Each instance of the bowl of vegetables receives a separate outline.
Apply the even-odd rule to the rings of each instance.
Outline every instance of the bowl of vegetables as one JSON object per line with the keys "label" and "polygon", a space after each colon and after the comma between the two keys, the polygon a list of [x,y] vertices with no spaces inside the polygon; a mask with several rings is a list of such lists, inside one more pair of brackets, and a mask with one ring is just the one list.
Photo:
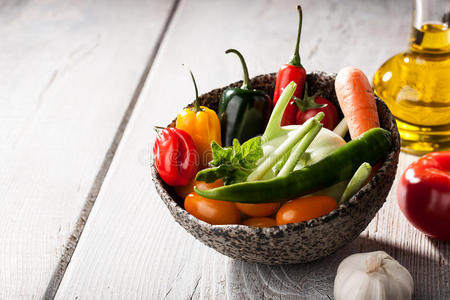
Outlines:
{"label": "bowl of vegetables", "polygon": [[[216,180],[218,175],[213,172],[221,166],[205,169],[197,174],[197,179],[209,179],[214,184],[197,184],[196,193],[189,193],[185,200],[180,195],[180,187],[173,187],[164,182],[154,162],[151,168],[156,190],[176,221],[192,235],[206,245],[229,257],[260,263],[275,264],[303,263],[318,259],[334,252],[357,237],[365,228],[385,202],[395,176],[400,145],[398,132],[394,118],[385,104],[375,95],[375,102],[380,131],[373,136],[374,129],[370,130],[353,140],[346,141],[330,130],[322,128],[294,165],[293,170],[278,168],[278,174],[274,177],[279,161],[269,164],[268,172],[255,176],[254,170],[261,170],[262,161],[267,161],[271,154],[283,147],[283,143],[291,137],[294,145],[290,150],[291,155],[312,130],[301,133],[302,128],[315,127],[307,124],[295,127],[295,125],[279,126],[283,119],[283,112],[279,105],[275,105],[265,131],[258,142],[262,144],[263,156],[257,155],[257,161],[249,175],[258,179],[241,181],[229,174],[220,180],[229,182],[224,186]],[[307,74],[305,82],[311,94],[315,94],[329,100],[338,110],[338,115],[341,119],[343,115],[335,90],[336,75],[319,72]],[[242,85],[241,81],[222,88],[216,89],[197,98],[201,105],[217,112],[224,93],[231,88],[237,88]],[[227,204],[217,209],[216,219],[237,224],[213,225],[214,221],[206,217],[202,220],[194,216],[203,207],[201,201],[207,197],[218,199],[210,199],[211,204],[215,201]],[[277,75],[273,73],[255,77],[247,83],[252,89],[263,91],[270,96],[274,94]],[[284,221],[289,222],[289,214],[295,214],[296,208],[312,215],[326,211],[323,215],[306,220],[280,225]],[[366,171],[362,165],[367,162],[373,167],[370,175],[363,176],[367,184],[354,180],[357,173]],[[285,88],[278,102],[289,100],[295,89],[292,85]],[[359,189],[349,198],[343,197],[352,181]],[[265,211],[272,211],[272,217],[257,217]],[[286,163],[291,156],[285,157],[288,151],[281,155]],[[190,214],[185,208],[190,197]],[[330,198],[337,199],[334,205],[327,202]],[[176,120],[168,126],[176,128]],[[284,209],[284,217],[277,215]],[[282,171],[288,175],[277,176]],[[267,223],[264,218],[275,220]],[[188,108],[195,108],[193,102]],[[255,220],[253,224],[245,221]],[[242,208],[237,210],[233,206]],[[214,218],[214,213],[209,217]]]}
{"label": "bowl of vegetables", "polygon": [[299,27],[295,51],[291,61],[281,67],[277,74],[266,74],[249,79],[247,66],[241,53],[233,48],[225,51],[239,56],[245,79],[199,96],[194,76],[190,73],[195,87],[196,100],[185,108],[167,128],[160,128],[153,149],[154,158],[151,170],[156,190],[176,221],[199,241],[229,257],[254,262],[270,264],[304,263],[329,255],[354,239],[363,231],[384,203],[395,177],[400,147],[400,139],[394,118],[385,104],[374,95],[368,79],[359,69],[346,67],[336,75],[319,72],[306,73],[301,63],[298,49],[303,13],[298,5]]}

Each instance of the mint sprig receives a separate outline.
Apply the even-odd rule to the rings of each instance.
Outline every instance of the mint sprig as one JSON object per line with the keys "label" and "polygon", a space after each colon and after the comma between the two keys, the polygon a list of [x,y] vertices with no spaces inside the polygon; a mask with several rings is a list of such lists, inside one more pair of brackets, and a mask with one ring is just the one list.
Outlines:
{"label": "mint sprig", "polygon": [[210,164],[211,168],[203,170],[197,173],[196,180],[210,183],[222,178],[225,185],[246,181],[249,174],[256,168],[256,164],[259,159],[263,157],[263,153],[261,137],[256,137],[247,141],[241,145],[237,139],[233,139],[233,146],[223,148],[213,141],[211,147],[213,158]]}

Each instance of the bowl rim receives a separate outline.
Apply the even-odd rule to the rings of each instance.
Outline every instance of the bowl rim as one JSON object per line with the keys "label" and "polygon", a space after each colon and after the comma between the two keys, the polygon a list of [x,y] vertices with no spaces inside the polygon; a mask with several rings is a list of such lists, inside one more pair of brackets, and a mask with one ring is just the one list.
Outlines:
{"label": "bowl rim", "polygon": [[[241,224],[235,224],[213,225],[199,219],[189,213],[182,207],[178,203],[167,190],[155,167],[154,156],[152,156],[150,169],[155,186],[159,186],[163,190],[167,197],[162,197],[161,192],[157,189],[158,194],[165,204],[175,209],[191,222],[214,231],[220,230],[221,231],[231,228],[236,228],[257,233],[263,233],[273,235],[280,231],[302,230],[308,228],[314,228],[330,221],[339,216],[346,215],[351,211],[351,208],[357,205],[362,195],[366,193],[368,189],[374,188],[375,184],[380,181],[387,170],[389,166],[388,162],[393,160],[398,154],[400,150],[400,138],[394,117],[385,103],[374,93],[374,95],[379,114],[380,105],[384,110],[388,112],[386,124],[393,124],[392,132],[389,128],[384,128],[391,132],[392,148],[386,157],[381,166],[369,182],[362,187],[358,192],[349,199],[327,214],[311,220],[268,227],[254,227]],[[337,74],[335,73],[328,73],[321,71],[313,71],[306,74],[310,76],[313,75],[325,77],[330,77],[334,80]],[[199,96],[199,99],[206,95],[218,90],[222,90],[231,86],[236,86],[243,82],[242,80],[232,83],[224,87],[214,89]],[[250,81],[266,76],[273,76],[277,73],[269,73],[259,75],[251,78]],[[166,198],[171,199],[166,202]],[[185,107],[190,107],[190,104]]]}

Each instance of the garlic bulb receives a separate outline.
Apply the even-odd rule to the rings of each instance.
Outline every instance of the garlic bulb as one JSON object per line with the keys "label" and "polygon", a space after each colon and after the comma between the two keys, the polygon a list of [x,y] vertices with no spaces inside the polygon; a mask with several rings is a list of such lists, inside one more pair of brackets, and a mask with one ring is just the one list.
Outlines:
{"label": "garlic bulb", "polygon": [[376,252],[354,254],[344,259],[339,265],[334,283],[334,296],[336,300],[396,300],[411,299],[413,291],[413,280],[407,269],[383,251],[374,251]]}

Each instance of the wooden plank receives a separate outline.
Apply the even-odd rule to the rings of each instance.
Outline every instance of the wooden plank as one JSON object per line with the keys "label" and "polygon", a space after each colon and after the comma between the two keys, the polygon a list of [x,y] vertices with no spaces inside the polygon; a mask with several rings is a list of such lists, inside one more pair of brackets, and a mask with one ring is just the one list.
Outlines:
{"label": "wooden plank", "polygon": [[[176,224],[154,190],[148,169],[153,137],[152,126],[167,124],[185,104],[193,99],[193,88],[189,76],[180,65],[185,62],[192,67],[201,93],[241,78],[240,66],[235,57],[224,56],[223,51],[231,46],[242,50],[252,75],[274,71],[290,57],[296,26],[295,1],[182,1],[161,47],[161,55],[157,58],[118,151],[57,294],[57,299],[98,297],[104,298],[197,299],[258,299],[267,298],[320,299],[332,294],[332,285],[337,265],[349,253],[389,247],[389,252],[408,266],[417,281],[429,276],[440,279],[420,291],[416,290],[417,295],[445,295],[448,263],[448,246],[429,241],[408,225],[398,212],[392,194],[378,216],[359,239],[335,255],[311,264],[276,267],[246,263],[228,258],[202,245]],[[410,18],[409,3],[394,4],[389,1],[321,1],[304,1],[305,21],[301,47],[305,66],[310,70],[336,71],[343,66],[351,64],[361,66],[370,76],[389,54],[402,49],[407,41]],[[431,249],[430,243],[439,250],[444,260],[442,266],[428,262]],[[404,168],[411,157],[402,155],[400,168]],[[424,256],[409,254],[412,249],[422,249]],[[397,218],[393,228],[391,215]],[[418,281],[418,288],[425,287]]]}
{"label": "wooden plank", "polygon": [[0,215],[0,299],[41,298],[46,292],[49,297],[53,294],[83,226],[121,136],[120,130],[126,123],[140,89],[139,82],[144,80],[161,33],[174,1],[139,1],[131,5],[125,1],[50,1],[0,1],[0,31],[2,50],[0,54],[0,155],[0,193],[2,197]]}

